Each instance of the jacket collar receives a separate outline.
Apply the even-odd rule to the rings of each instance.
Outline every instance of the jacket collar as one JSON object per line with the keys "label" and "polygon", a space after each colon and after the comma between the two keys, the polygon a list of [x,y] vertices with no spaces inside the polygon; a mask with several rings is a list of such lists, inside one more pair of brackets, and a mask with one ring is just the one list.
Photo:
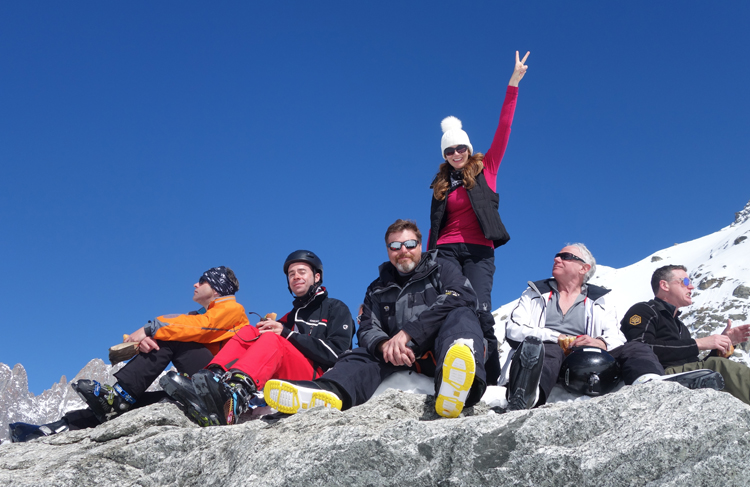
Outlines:
{"label": "jacket collar", "polygon": [[210,309],[214,307],[217,304],[222,303],[228,301],[236,301],[236,297],[233,295],[228,295],[226,296],[222,296],[210,302],[208,307],[205,309]]}
{"label": "jacket collar", "polygon": [[[421,259],[409,278],[407,282],[418,280],[429,274],[437,265],[437,248],[421,254]],[[397,281],[398,271],[389,260],[380,265],[379,270],[379,278],[381,285],[386,286]]]}
{"label": "jacket collar", "polygon": [[[556,282],[554,278],[546,279],[534,282],[529,281],[527,285],[533,289],[541,296],[547,294],[553,290],[552,283],[554,283],[556,289]],[[585,284],[582,293],[594,302],[603,296],[610,292],[610,290],[603,287],[590,284]]]}
{"label": "jacket collar", "polygon": [[[328,294],[326,288],[323,286],[319,286],[314,292],[310,292],[300,297],[296,297],[293,301],[293,308],[299,308],[307,306],[316,300],[321,300],[325,298]],[[313,289],[311,286],[311,290]]]}
{"label": "jacket collar", "polygon": [[661,312],[665,312],[670,317],[679,318],[681,312],[673,305],[659,298],[655,297],[653,301],[657,309]]}

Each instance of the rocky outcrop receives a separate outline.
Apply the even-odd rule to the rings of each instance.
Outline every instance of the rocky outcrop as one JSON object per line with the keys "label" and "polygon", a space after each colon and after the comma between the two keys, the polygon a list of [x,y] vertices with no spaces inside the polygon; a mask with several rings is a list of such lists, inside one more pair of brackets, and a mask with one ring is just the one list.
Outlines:
{"label": "rocky outcrop", "polygon": [[740,225],[746,221],[750,220],[750,200],[741,211],[735,213],[735,220],[732,224],[732,226],[736,226]]}
{"label": "rocky outcrop", "polygon": [[734,289],[732,295],[736,297],[746,299],[750,297],[750,287],[742,285],[740,285]]}
{"label": "rocky outcrop", "polygon": [[283,485],[398,485],[421,486],[444,485],[519,485],[552,486],[570,485],[621,486],[747,485],[750,454],[750,408],[729,395],[709,390],[692,391],[673,383],[661,382],[623,388],[618,392],[592,400],[548,405],[534,410],[501,414],[481,404],[456,419],[437,418],[432,397],[389,390],[364,405],[344,412],[319,408],[274,422],[257,420],[230,427],[197,428],[172,404],[159,404],[135,410],[94,429],[69,432],[23,444],[0,445],[0,484],[17,486],[156,485],[210,486]]}

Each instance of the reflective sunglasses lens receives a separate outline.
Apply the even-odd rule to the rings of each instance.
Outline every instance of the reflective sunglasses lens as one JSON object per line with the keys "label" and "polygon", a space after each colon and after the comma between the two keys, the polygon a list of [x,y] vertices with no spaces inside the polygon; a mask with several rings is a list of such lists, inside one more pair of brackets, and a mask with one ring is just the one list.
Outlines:
{"label": "reflective sunglasses lens", "polygon": [[388,248],[395,251],[401,249],[402,245],[409,249],[414,249],[419,245],[416,239],[411,239],[404,242],[395,241],[388,244]]}
{"label": "reflective sunglasses lens", "polygon": [[691,280],[690,279],[686,277],[682,281],[685,287],[686,287],[690,286],[691,282]]}

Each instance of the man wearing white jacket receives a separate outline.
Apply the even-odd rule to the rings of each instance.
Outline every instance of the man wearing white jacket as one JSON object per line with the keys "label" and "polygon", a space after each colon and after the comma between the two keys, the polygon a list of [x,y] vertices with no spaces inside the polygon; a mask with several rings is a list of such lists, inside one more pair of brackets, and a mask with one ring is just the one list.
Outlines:
{"label": "man wearing white jacket", "polygon": [[527,409],[544,403],[555,384],[565,356],[562,347],[593,347],[607,351],[619,364],[625,383],[629,385],[645,374],[663,375],[663,368],[650,348],[639,342],[627,342],[620,329],[614,306],[606,302],[607,289],[586,283],[595,273],[596,263],[594,257],[582,243],[567,245],[555,256],[552,272],[553,278],[529,283],[529,287],[521,296],[506,325],[506,336],[513,350],[503,370],[501,382],[507,385],[509,410]]}

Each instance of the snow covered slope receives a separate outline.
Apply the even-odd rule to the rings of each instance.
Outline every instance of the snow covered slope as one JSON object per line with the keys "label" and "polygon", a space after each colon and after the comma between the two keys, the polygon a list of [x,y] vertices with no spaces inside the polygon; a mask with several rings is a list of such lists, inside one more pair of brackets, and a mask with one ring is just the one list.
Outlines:
{"label": "snow covered slope", "polygon": [[[682,319],[696,338],[722,332],[729,318],[733,320],[735,325],[747,323],[750,315],[750,201],[743,210],[735,214],[735,221],[730,225],[712,234],[658,251],[636,263],[621,269],[616,269],[598,264],[595,276],[591,279],[591,283],[611,289],[611,297],[615,304],[620,317],[635,303],[652,299],[653,295],[650,285],[650,279],[655,269],[668,264],[678,264],[686,266],[696,288],[693,294],[693,305],[682,309]],[[494,312],[498,337],[504,337],[505,324],[516,302],[514,301],[501,307]],[[745,343],[736,349],[733,359],[750,365],[749,344]],[[543,277],[532,277],[536,280]]]}

